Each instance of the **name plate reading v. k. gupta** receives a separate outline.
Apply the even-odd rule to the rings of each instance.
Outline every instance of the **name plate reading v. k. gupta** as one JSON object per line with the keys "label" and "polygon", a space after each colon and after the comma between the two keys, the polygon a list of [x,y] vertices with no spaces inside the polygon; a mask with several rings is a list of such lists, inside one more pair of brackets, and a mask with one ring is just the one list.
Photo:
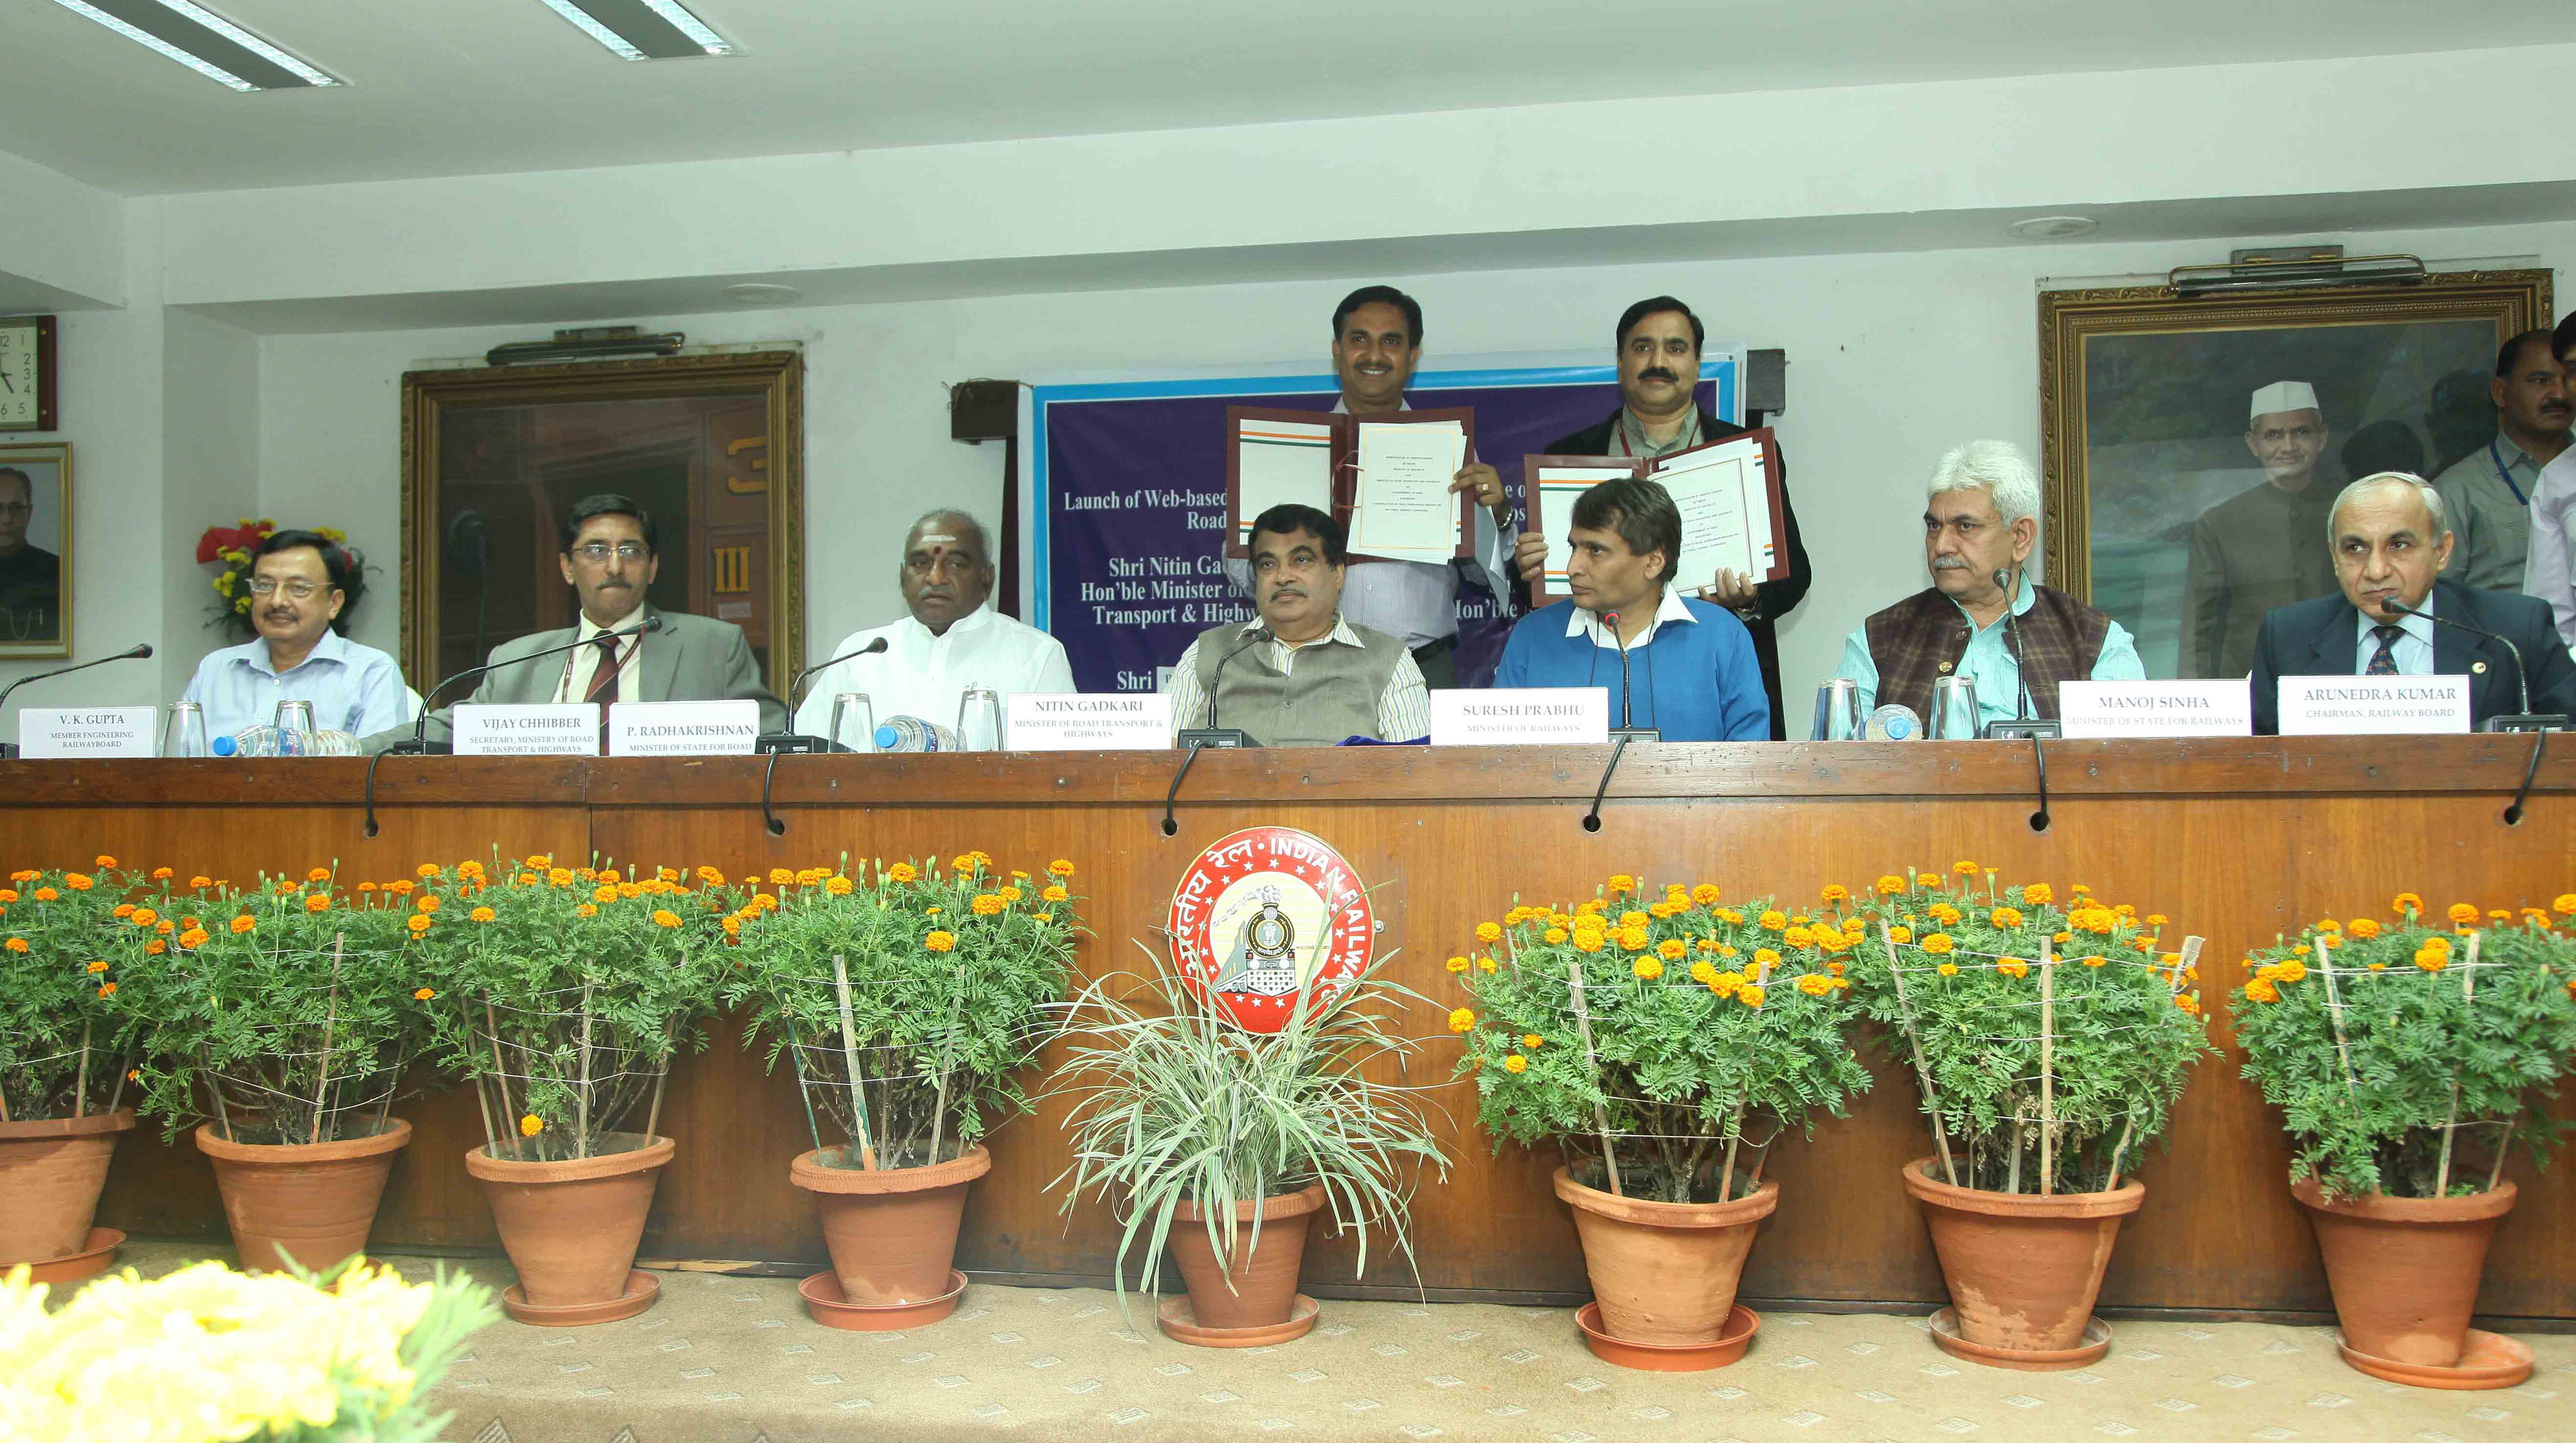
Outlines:
{"label": "name plate reading v. k. gupta", "polygon": [[1482,690],[1444,689],[1430,692],[1432,745],[1601,744],[1607,741],[1610,710],[1607,688],[1519,688]]}
{"label": "name plate reading v. k. gupta", "polygon": [[2245,679],[2187,680],[2065,681],[2059,687],[2062,735],[2068,738],[2162,738],[2200,736],[2250,736],[2252,732],[2251,691]]}
{"label": "name plate reading v. k. gupta", "polygon": [[1012,694],[1006,701],[1006,736],[1009,751],[1159,750],[1171,747],[1173,739],[1171,697],[1161,693],[1104,693],[1100,694]]}
{"label": "name plate reading v. k. gupta", "polygon": [[600,707],[595,704],[459,704],[452,709],[452,752],[459,756],[597,756],[600,751]]}
{"label": "name plate reading v. k. gupta", "polygon": [[129,707],[23,708],[19,717],[20,755],[28,759],[95,758],[148,758],[157,755],[156,726],[159,708],[151,706]]}
{"label": "name plate reading v. k. gupta", "polygon": [[2422,676],[2283,676],[2279,678],[2279,731],[2283,736],[2466,733],[2472,729],[2468,677],[2460,675]]}

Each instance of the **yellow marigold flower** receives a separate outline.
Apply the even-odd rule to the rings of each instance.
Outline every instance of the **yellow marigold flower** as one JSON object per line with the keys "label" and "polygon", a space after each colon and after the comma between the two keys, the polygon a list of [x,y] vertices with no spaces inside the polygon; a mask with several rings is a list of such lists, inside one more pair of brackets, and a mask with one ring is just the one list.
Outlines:
{"label": "yellow marigold flower", "polygon": [[1793,925],[1784,932],[1782,940],[1788,946],[1794,948],[1808,947],[1814,945],[1814,934],[1808,927],[1801,925]]}
{"label": "yellow marigold flower", "polygon": [[1724,958],[1732,958],[1739,955],[1738,949],[1730,944],[1720,943],[1716,948],[1717,955]]}
{"label": "yellow marigold flower", "polygon": [[1946,933],[1935,932],[1925,937],[1921,944],[1924,951],[1937,955],[1949,953],[1955,946],[1954,942]]}
{"label": "yellow marigold flower", "polygon": [[1704,984],[1715,994],[1722,997],[1730,996],[1748,980],[1742,973],[1730,971],[1717,973],[1704,980]]}
{"label": "yellow marigold flower", "polygon": [[1502,1064],[1505,1071],[1516,1075],[1525,1072],[1528,1066],[1528,1059],[1524,1056],[1516,1053],[1507,1057]]}
{"label": "yellow marigold flower", "polygon": [[1716,915],[1720,920],[1732,925],[1741,925],[1744,921],[1744,914],[1736,909],[1726,908],[1721,908],[1716,910]]}
{"label": "yellow marigold flower", "polygon": [[1553,926],[1546,929],[1542,935],[1545,942],[1552,945],[1563,943],[1569,935],[1565,929]]}
{"label": "yellow marigold flower", "polygon": [[1491,944],[1499,941],[1503,934],[1501,926],[1493,921],[1484,921],[1477,924],[1474,930],[1474,935],[1479,942]]}
{"label": "yellow marigold flower", "polygon": [[1647,910],[1651,920],[1667,920],[1683,909],[1669,901],[1652,904]]}
{"label": "yellow marigold flower", "polygon": [[1851,895],[1848,888],[1840,884],[1828,884],[1821,890],[1821,899],[1823,903],[1832,904],[1849,900]]}
{"label": "yellow marigold flower", "polygon": [[681,924],[682,919],[675,913],[662,909],[656,909],[651,915],[651,919],[654,924],[669,929],[677,929]]}
{"label": "yellow marigold flower", "polygon": [[231,919],[230,926],[231,931],[237,935],[250,933],[256,926],[255,920],[250,914],[242,914]]}
{"label": "yellow marigold flower", "polygon": [[1796,983],[1798,990],[1812,997],[1822,997],[1833,991],[1833,982],[1830,976],[1823,974],[1807,974],[1799,978]]}
{"label": "yellow marigold flower", "polygon": [[934,953],[946,953],[953,949],[956,941],[952,933],[935,929],[926,936],[924,944],[926,949]]}
{"label": "yellow marigold flower", "polygon": [[907,884],[918,880],[918,872],[910,863],[898,862],[884,871],[886,879],[899,884]]}
{"label": "yellow marigold flower", "polygon": [[2413,958],[2414,964],[2419,968],[2428,972],[2437,972],[2445,969],[2449,962],[2449,953],[2426,948],[2416,952]]}
{"label": "yellow marigold flower", "polygon": [[1060,877],[1068,877],[1074,873],[1074,865],[1068,860],[1059,859],[1050,863],[1048,870],[1051,874]]}
{"label": "yellow marigold flower", "polygon": [[2550,909],[2560,915],[2576,915],[2576,893],[2558,894],[2552,901]]}
{"label": "yellow marigold flower", "polygon": [[1060,885],[1050,885],[1039,893],[1041,900],[1050,904],[1062,903],[1070,899],[1068,889]]}
{"label": "yellow marigold flower", "polygon": [[997,915],[1004,910],[1006,905],[998,895],[993,893],[979,893],[970,900],[970,909],[974,915],[988,917]]}
{"label": "yellow marigold flower", "polygon": [[1644,926],[1629,926],[1620,928],[1615,938],[1626,951],[1643,951],[1651,945],[1651,936]]}
{"label": "yellow marigold flower", "polygon": [[836,875],[827,879],[823,884],[826,895],[845,896],[852,894],[855,886],[848,877]]}
{"label": "yellow marigold flower", "polygon": [[1762,986],[1752,983],[1746,983],[1735,990],[1734,997],[1740,1002],[1749,1007],[1758,1008],[1764,1003],[1765,990]]}
{"label": "yellow marigold flower", "polygon": [[2320,934],[2339,937],[2341,933],[2341,924],[2333,919],[2323,919],[2313,924],[2313,930]]}
{"label": "yellow marigold flower", "polygon": [[1778,967],[1782,960],[1780,953],[1768,948],[1757,948],[1754,954],[1754,961],[1757,968]]}
{"label": "yellow marigold flower", "polygon": [[1942,925],[1952,925],[1962,920],[1964,914],[1957,908],[1945,902],[1936,902],[1927,910],[1934,920]]}
{"label": "yellow marigold flower", "polygon": [[1605,942],[1604,935],[1600,931],[1577,931],[1572,937],[1572,944],[1577,950],[1588,954],[1601,952]]}
{"label": "yellow marigold flower", "polygon": [[1477,965],[1480,971],[1490,974],[1498,970],[1496,959],[1489,955],[1477,957]]}
{"label": "yellow marigold flower", "polygon": [[1944,976],[1954,976],[1958,974],[1959,969],[1957,964],[1945,961],[1938,964],[1937,969],[1938,974]]}
{"label": "yellow marigold flower", "polygon": [[1648,913],[1634,909],[1622,912],[1618,920],[1620,927],[1632,927],[1645,925],[1651,920]]}
{"label": "yellow marigold flower", "polygon": [[2136,910],[2133,904],[2122,903],[2113,907],[2112,911],[2119,917],[2134,920],[2137,916]]}
{"label": "yellow marigold flower", "polygon": [[1544,1045],[1545,1039],[1540,1034],[1532,1033],[1526,1033],[1521,1040],[1522,1046],[1526,1049],[1536,1051]]}
{"label": "yellow marigold flower", "polygon": [[1783,931],[1789,923],[1786,915],[1776,910],[1767,910],[1758,917],[1758,925],[1764,929],[1774,931]]}
{"label": "yellow marigold flower", "polygon": [[1474,1027],[1476,1020],[1474,1012],[1470,1009],[1462,1007],[1453,1010],[1448,1017],[1448,1027],[1455,1034],[1464,1034]]}
{"label": "yellow marigold flower", "polygon": [[2248,981],[2244,989],[2244,994],[2249,1001],[2260,1003],[2271,1003],[2279,1001],[2279,994],[2273,982],[2257,977]]}
{"label": "yellow marigold flower", "polygon": [[480,923],[488,923],[496,919],[496,914],[493,908],[486,906],[473,908],[468,915],[469,921]]}
{"label": "yellow marigold flower", "polygon": [[936,907],[925,908],[925,915],[935,917],[942,914],[943,909]]}
{"label": "yellow marigold flower", "polygon": [[1690,895],[1693,902],[1704,907],[1714,906],[1722,897],[1721,889],[1714,884],[1702,883],[1691,888]]}
{"label": "yellow marigold flower", "polygon": [[2202,1009],[2198,1000],[2192,993],[2177,993],[2174,998],[2174,1004],[2187,1014],[2197,1016]]}
{"label": "yellow marigold flower", "polygon": [[1718,971],[1713,964],[1703,959],[1693,963],[1689,973],[1692,979],[1705,985],[1713,980]]}
{"label": "yellow marigold flower", "polygon": [[2017,978],[2027,977],[2029,969],[2027,961],[2017,958],[2006,958],[1998,961],[1995,970],[2000,974]]}
{"label": "yellow marigold flower", "polygon": [[1660,978],[1664,970],[1663,962],[1654,956],[1636,958],[1632,963],[1632,972],[1640,978],[1651,981]]}
{"label": "yellow marigold flower", "polygon": [[1637,884],[1636,879],[1628,874],[1622,873],[1613,875],[1607,879],[1606,887],[1609,894],[1615,896],[1624,894],[1634,889]]}
{"label": "yellow marigold flower", "polygon": [[719,925],[728,937],[739,937],[744,921],[742,914],[731,914],[722,918]]}
{"label": "yellow marigold flower", "polygon": [[1979,864],[1972,861],[1963,860],[1954,864],[1952,869],[1955,874],[1962,876],[1976,876],[1980,870]]}
{"label": "yellow marigold flower", "polygon": [[530,1113],[523,1116],[519,1121],[519,1131],[523,1137],[534,1137],[546,1129],[546,1122],[536,1114]]}
{"label": "yellow marigold flower", "polygon": [[1452,974],[1463,974],[1470,969],[1471,964],[1468,958],[1462,955],[1455,955],[1448,959],[1445,964],[1446,970]]}
{"label": "yellow marigold flower", "polygon": [[2144,919],[2147,925],[2160,928],[2168,923],[2169,919],[2163,914],[2157,913],[2151,913]]}
{"label": "yellow marigold flower", "polygon": [[2451,904],[2446,911],[2446,915],[2451,922],[2458,926],[2465,926],[2478,920],[2480,915],[2479,909],[2473,904],[2463,902]]}
{"label": "yellow marigold flower", "polygon": [[1890,874],[1883,874],[1876,881],[1874,890],[1881,896],[1890,896],[1900,894],[1907,888],[1903,878]]}
{"label": "yellow marigold flower", "polygon": [[2281,982],[2295,983],[2304,979],[2307,974],[2307,969],[2304,963],[2293,958],[2281,962],[2274,970],[2276,974],[2275,980]]}
{"label": "yellow marigold flower", "polygon": [[1006,885],[998,890],[996,894],[1006,905],[1016,903],[1021,900],[1025,894],[1019,887]]}
{"label": "yellow marigold flower", "polygon": [[1999,927],[2017,927],[2023,924],[2023,915],[2018,909],[2008,906],[1994,908],[1991,914],[1992,925]]}
{"label": "yellow marigold flower", "polygon": [[1055,919],[1051,910],[1032,913],[1033,919],[1041,923],[1050,923]]}
{"label": "yellow marigold flower", "polygon": [[1668,939],[1658,944],[1656,951],[1663,961],[1680,961],[1688,950],[1686,943],[1679,939]]}

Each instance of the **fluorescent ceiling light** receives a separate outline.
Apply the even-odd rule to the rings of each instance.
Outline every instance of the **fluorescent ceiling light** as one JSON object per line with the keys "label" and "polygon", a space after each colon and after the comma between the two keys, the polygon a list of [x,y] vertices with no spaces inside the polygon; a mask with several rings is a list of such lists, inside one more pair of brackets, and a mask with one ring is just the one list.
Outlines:
{"label": "fluorescent ceiling light", "polygon": [[338,86],[344,83],[190,0],[55,0],[59,4],[235,90],[244,91]]}
{"label": "fluorescent ceiling light", "polygon": [[732,54],[736,48],[676,0],[541,0],[546,6],[626,61]]}

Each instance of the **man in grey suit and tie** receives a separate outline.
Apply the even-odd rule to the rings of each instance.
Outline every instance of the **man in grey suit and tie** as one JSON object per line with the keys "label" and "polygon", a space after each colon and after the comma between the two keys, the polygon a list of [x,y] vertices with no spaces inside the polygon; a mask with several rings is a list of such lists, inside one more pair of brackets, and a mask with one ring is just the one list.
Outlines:
{"label": "man in grey suit and tie", "polygon": [[[659,569],[655,527],[647,510],[626,496],[604,493],[583,498],[571,507],[560,528],[562,575],[579,595],[581,614],[576,626],[522,636],[492,650],[492,665],[469,700],[473,704],[599,703],[750,699],[758,702],[763,733],[786,730],[785,706],[766,689],[744,632],[729,622],[647,608],[646,590]],[[443,707],[427,718],[427,738],[443,745],[449,736],[449,712]],[[366,738],[367,750],[380,751],[411,734],[403,728]],[[634,631],[650,617],[660,622],[653,631],[620,637],[613,634]],[[533,656],[576,641],[590,643],[568,652]]]}

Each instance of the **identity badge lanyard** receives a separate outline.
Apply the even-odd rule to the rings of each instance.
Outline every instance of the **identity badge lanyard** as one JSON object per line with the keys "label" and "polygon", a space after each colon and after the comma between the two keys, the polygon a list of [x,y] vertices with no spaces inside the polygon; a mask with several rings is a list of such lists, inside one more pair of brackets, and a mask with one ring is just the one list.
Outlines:
{"label": "identity badge lanyard", "polygon": [[2500,478],[2515,497],[2518,504],[2528,505],[2527,499],[2514,481],[2506,464],[2501,456],[2498,442],[2491,438],[2489,450],[2491,458]]}

